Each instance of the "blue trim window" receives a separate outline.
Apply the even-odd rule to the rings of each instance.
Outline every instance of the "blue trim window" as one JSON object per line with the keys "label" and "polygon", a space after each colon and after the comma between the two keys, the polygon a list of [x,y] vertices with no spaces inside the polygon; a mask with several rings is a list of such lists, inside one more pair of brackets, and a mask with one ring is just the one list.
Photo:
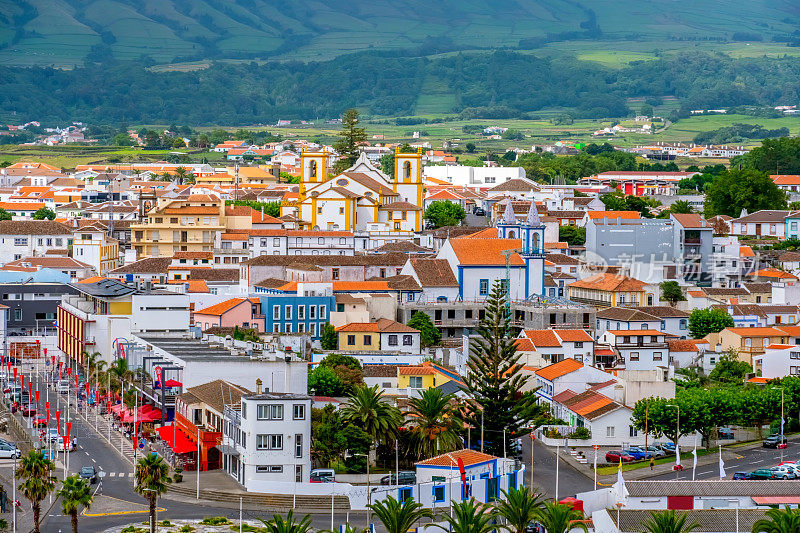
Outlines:
{"label": "blue trim window", "polygon": [[413,498],[413,489],[414,488],[410,487],[399,488],[399,501],[402,502],[410,498]]}
{"label": "blue trim window", "polygon": [[517,489],[517,472],[515,471],[508,474],[509,479],[508,481],[509,489],[514,488],[512,489]]}
{"label": "blue trim window", "polygon": [[433,499],[434,503],[440,503],[445,501],[445,485],[439,485],[437,486],[433,486],[432,491]]}
{"label": "blue trim window", "polygon": [[479,293],[481,295],[488,295],[489,280],[487,279],[482,279],[480,280]]}
{"label": "blue trim window", "polygon": [[681,330],[685,330],[687,329],[687,325],[688,323],[686,319],[681,319],[679,323],[679,329]]}

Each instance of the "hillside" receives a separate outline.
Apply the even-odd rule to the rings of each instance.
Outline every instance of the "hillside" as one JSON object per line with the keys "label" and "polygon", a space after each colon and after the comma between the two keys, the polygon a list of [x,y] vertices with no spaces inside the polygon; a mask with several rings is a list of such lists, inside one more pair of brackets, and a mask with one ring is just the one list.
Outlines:
{"label": "hillside", "polygon": [[352,0],[346,2],[251,0],[0,0],[0,65],[72,67],[87,60],[139,60],[157,64],[208,59],[284,58],[306,60],[328,60],[344,53],[372,49],[422,49],[430,52],[482,48],[535,48],[551,40],[604,39],[655,41],[723,41],[740,40],[789,41],[800,23],[800,6],[791,0],[699,0],[689,3],[676,0],[595,0],[586,3],[564,0],[445,0],[434,1]]}

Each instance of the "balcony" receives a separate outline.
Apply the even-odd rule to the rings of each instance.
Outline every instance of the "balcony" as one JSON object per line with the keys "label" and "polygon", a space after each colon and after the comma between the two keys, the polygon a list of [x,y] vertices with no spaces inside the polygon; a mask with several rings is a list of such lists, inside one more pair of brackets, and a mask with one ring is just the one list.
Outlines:
{"label": "balcony", "polygon": [[669,346],[666,342],[648,342],[643,341],[641,342],[616,342],[614,346],[619,349],[647,348],[651,348],[656,349],[656,348],[665,349]]}

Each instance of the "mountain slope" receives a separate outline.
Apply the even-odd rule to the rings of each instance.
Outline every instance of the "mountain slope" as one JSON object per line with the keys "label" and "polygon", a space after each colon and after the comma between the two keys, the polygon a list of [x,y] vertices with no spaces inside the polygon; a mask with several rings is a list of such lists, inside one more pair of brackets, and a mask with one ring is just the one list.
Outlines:
{"label": "mountain slope", "polygon": [[210,58],[242,59],[276,57],[305,60],[325,60],[348,52],[372,49],[409,49],[425,44],[440,48],[485,48],[534,46],[546,39],[587,37],[700,40],[733,38],[733,34],[763,36],[765,41],[788,36],[800,25],[800,6],[791,0],[699,0],[689,3],[678,0],[595,0],[586,3],[564,0],[441,0],[434,2],[419,0],[351,0],[347,2],[255,0],[0,0],[0,65],[52,65],[60,67],[79,65],[87,58],[98,61],[111,56],[121,59],[142,59],[157,63]]}

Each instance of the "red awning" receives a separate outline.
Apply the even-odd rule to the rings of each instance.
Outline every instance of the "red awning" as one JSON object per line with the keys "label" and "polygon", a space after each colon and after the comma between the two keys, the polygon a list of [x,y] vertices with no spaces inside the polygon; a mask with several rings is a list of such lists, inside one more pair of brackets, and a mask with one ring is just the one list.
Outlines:
{"label": "red awning", "polygon": [[121,404],[116,404],[111,407],[111,412],[117,414],[121,413],[119,412],[125,409],[125,408],[124,404],[119,403]]}
{"label": "red awning", "polygon": [[[169,379],[164,382],[165,387],[168,388],[178,387],[182,387],[182,383],[176,380],[172,379]],[[161,385],[159,381],[155,381],[157,382],[154,382],[154,388],[161,388]]]}
{"label": "red awning", "polygon": [[[124,422],[134,422],[134,411],[132,410],[125,410],[121,415],[121,421]],[[136,421],[140,421],[138,419],[138,417]]]}
{"label": "red awning", "polygon": [[162,412],[158,409],[152,409],[147,411],[140,414],[138,420],[142,422],[153,422],[162,420]]}
{"label": "red awning", "polygon": [[[168,425],[156,429],[162,439],[166,442],[174,452],[180,454],[192,452],[197,450],[197,445],[189,439],[189,437],[179,428],[173,428],[173,425]],[[173,437],[174,436],[175,440],[173,443]]]}

